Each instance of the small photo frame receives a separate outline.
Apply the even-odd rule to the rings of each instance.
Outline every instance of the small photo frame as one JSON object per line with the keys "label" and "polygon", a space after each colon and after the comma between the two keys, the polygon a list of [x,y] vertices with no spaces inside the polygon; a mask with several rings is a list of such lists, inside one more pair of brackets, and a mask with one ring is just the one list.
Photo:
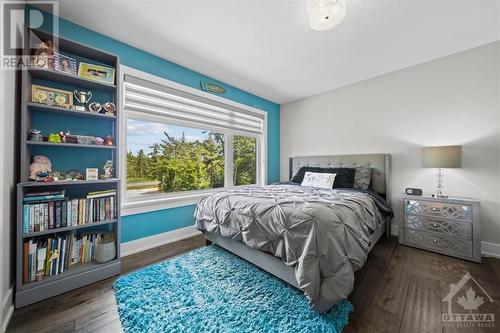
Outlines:
{"label": "small photo frame", "polygon": [[80,61],[78,69],[78,76],[97,81],[105,82],[110,84],[114,84],[115,80],[115,70],[116,69],[112,68],[93,64],[81,62]]}
{"label": "small photo frame", "polygon": [[98,168],[86,168],[86,180],[98,180]]}
{"label": "small photo frame", "polygon": [[66,108],[71,109],[73,105],[73,93],[69,91],[52,88],[38,85],[32,85],[32,92],[31,101],[34,103],[43,104],[49,106],[54,106]]}
{"label": "small photo frame", "polygon": [[60,54],[56,54],[55,59],[55,70],[77,76],[76,60],[73,58]]}

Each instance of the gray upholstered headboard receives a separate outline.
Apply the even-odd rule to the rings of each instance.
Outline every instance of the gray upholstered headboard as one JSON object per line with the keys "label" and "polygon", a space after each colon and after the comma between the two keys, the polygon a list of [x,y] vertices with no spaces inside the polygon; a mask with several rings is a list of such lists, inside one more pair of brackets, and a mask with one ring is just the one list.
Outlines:
{"label": "gray upholstered headboard", "polygon": [[371,187],[374,191],[385,196],[386,200],[390,204],[391,200],[390,185],[390,174],[391,156],[388,154],[358,154],[354,155],[341,155],[319,156],[315,156],[293,157],[289,159],[289,179],[291,179],[301,166],[328,167],[342,167],[365,166],[373,167]]}

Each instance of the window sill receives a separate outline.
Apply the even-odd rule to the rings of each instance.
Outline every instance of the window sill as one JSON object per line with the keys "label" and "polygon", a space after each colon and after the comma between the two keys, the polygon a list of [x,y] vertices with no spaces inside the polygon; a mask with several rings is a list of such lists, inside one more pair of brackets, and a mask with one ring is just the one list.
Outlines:
{"label": "window sill", "polygon": [[213,192],[204,192],[200,193],[195,193],[182,195],[170,196],[164,196],[156,198],[145,198],[144,200],[140,200],[130,201],[122,204],[121,209],[121,216],[133,215],[137,214],[150,212],[160,210],[173,208],[197,204],[202,198],[208,195]]}

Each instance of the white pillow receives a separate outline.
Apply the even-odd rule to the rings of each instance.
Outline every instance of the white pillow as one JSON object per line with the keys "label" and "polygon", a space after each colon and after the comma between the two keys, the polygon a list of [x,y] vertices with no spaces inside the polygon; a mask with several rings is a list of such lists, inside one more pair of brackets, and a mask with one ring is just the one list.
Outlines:
{"label": "white pillow", "polygon": [[337,174],[325,173],[306,172],[302,182],[300,186],[308,186],[322,188],[326,188],[330,189],[334,186],[333,185],[336,175]]}

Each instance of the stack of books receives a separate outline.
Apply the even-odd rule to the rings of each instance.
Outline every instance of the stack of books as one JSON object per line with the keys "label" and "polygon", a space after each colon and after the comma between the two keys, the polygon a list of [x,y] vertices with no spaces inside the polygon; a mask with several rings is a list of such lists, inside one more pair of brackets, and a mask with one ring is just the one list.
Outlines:
{"label": "stack of books", "polygon": [[37,192],[24,195],[23,214],[23,230],[24,234],[43,231],[65,227],[112,220],[116,220],[116,207],[117,203],[116,196],[116,190],[107,190],[88,193],[86,198],[80,198],[70,199],[66,198],[64,191],[46,192]]}
{"label": "stack of books", "polygon": [[80,263],[87,263],[95,261],[95,254],[100,241],[105,237],[110,237],[109,234],[102,234],[96,233],[78,236],[74,233],[68,232],[64,234],[35,239],[26,240],[23,245],[23,283],[35,281],[39,281],[48,276],[58,275],[69,269],[74,265]]}

